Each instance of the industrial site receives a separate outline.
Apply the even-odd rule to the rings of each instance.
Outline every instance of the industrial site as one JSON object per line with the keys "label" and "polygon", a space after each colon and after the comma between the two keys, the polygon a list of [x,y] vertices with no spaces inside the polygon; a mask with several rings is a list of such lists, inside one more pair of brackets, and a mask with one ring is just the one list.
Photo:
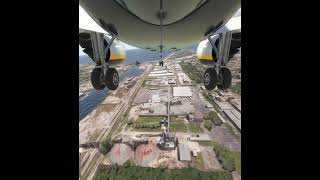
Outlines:
{"label": "industrial site", "polygon": [[[132,166],[175,169],[193,168],[203,172],[225,172],[233,179],[241,179],[241,162],[240,158],[241,142],[241,53],[236,54],[230,61],[228,65],[232,73],[232,85],[230,89],[223,91],[216,88],[210,91],[206,90],[201,80],[204,67],[196,58],[192,51],[179,57],[174,56],[168,57],[162,67],[153,62],[143,64],[138,67],[144,70],[141,75],[129,78],[121,82],[118,89],[110,93],[96,109],[80,121],[79,128],[80,145],[79,152],[80,173],[81,179],[91,179],[99,170],[99,164],[109,165],[116,164],[122,166]],[[102,144],[106,144],[105,148],[101,148]]]}

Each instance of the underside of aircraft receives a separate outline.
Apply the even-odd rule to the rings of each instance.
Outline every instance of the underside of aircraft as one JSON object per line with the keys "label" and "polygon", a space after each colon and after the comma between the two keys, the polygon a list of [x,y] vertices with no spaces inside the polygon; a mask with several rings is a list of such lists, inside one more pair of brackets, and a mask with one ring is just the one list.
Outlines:
{"label": "underside of aircraft", "polygon": [[241,1],[237,0],[192,0],[188,1],[182,0],[80,0],[79,3],[82,7],[97,24],[109,34],[112,38],[107,38],[101,33],[97,33],[79,32],[79,44],[84,48],[84,52],[96,62],[97,66],[92,72],[91,81],[95,89],[102,89],[106,86],[112,90],[116,89],[119,83],[119,79],[117,71],[109,66],[112,61],[110,48],[114,42],[116,38],[128,44],[148,50],[160,52],[160,60],[159,64],[163,66],[162,55],[163,50],[174,50],[183,48],[200,41],[197,52],[197,56],[201,63],[206,63],[209,67],[204,74],[204,83],[206,88],[210,90],[216,87],[223,90],[228,88],[231,84],[231,71],[225,67],[230,58],[236,53],[241,45],[241,30],[233,31],[228,29],[223,32],[219,32],[239,9]]}

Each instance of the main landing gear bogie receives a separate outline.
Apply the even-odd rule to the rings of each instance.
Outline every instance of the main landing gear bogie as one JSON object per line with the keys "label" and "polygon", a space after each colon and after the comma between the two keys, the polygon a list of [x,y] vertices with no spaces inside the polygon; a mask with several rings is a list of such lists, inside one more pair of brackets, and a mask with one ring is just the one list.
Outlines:
{"label": "main landing gear bogie", "polygon": [[94,68],[91,74],[91,79],[92,85],[94,88],[98,90],[102,90],[107,86],[108,89],[113,90],[117,89],[117,88],[119,84],[119,76],[117,70],[114,68],[108,68],[108,70],[106,72],[106,76],[103,75],[103,69],[99,67],[95,67],[97,68]]}
{"label": "main landing gear bogie", "polygon": [[108,64],[109,64],[110,56],[110,47],[113,42],[116,36],[112,36],[110,41],[108,42],[102,37],[98,36],[100,37],[100,42],[99,39],[93,39],[96,41],[92,42],[97,46],[100,44],[97,43],[102,43],[100,45],[105,47],[102,52],[102,50],[98,48],[98,53],[94,56],[95,58],[96,66],[93,70],[91,74],[91,82],[93,87],[98,90],[102,90],[107,86],[108,89],[112,90],[116,90],[119,84],[119,76],[117,70],[114,68],[110,68]]}
{"label": "main landing gear bogie", "polygon": [[212,90],[216,87],[221,90],[225,90],[229,88],[231,85],[232,76],[230,71],[229,69],[225,67],[221,67],[219,71],[218,70],[219,74],[217,74],[215,68],[207,68],[204,74],[204,84],[206,89],[208,90]]}

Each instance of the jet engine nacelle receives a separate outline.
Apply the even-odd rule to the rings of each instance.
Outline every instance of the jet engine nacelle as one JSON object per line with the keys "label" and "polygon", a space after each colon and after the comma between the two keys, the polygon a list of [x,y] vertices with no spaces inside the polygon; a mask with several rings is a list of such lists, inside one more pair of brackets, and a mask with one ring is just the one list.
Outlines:
{"label": "jet engine nacelle", "polygon": [[[199,59],[201,63],[205,64],[215,62],[217,61],[217,56],[213,49],[213,48],[210,43],[208,39],[206,39],[202,41],[198,44],[196,55],[198,59]],[[213,41],[216,45],[217,46],[219,42],[220,41],[216,38],[211,39],[213,40]]]}
{"label": "jet engine nacelle", "polygon": [[[218,54],[216,54],[209,40],[207,39],[205,39],[198,44],[196,55],[202,64],[209,64],[217,61]],[[241,47],[241,32],[237,32],[232,34],[232,38],[229,53],[229,59],[231,59],[234,55],[235,54],[239,52],[239,48]],[[218,36],[214,36],[212,39],[212,41],[218,49],[219,45],[219,41]]]}
{"label": "jet engine nacelle", "polygon": [[[107,53],[105,58],[108,59],[109,59],[109,65],[112,65],[120,63],[126,58],[126,53],[124,44],[116,39],[114,39],[113,43],[112,43],[108,52]],[[92,45],[92,41],[90,31],[86,30],[80,30],[79,35],[79,43],[82,48],[83,48],[83,52],[87,54],[89,57],[95,61],[94,58],[94,54],[93,56],[94,51]],[[110,37],[106,36],[104,36],[103,43],[105,48],[107,47],[109,40],[110,42]]]}

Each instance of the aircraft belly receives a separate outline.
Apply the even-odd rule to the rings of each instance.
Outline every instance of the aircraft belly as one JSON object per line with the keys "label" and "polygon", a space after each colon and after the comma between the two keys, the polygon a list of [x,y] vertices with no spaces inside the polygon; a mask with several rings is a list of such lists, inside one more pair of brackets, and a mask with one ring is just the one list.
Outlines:
{"label": "aircraft belly", "polygon": [[[95,21],[103,28],[107,31],[115,33],[120,40],[128,44],[147,49],[159,49],[160,41],[160,26],[146,22],[135,16],[114,1],[110,0],[80,0],[80,4]],[[163,26],[163,41],[164,49],[177,48],[182,48],[198,42],[210,31],[215,31],[215,26],[225,24],[240,7],[240,0],[209,0],[195,11],[177,22]]]}

